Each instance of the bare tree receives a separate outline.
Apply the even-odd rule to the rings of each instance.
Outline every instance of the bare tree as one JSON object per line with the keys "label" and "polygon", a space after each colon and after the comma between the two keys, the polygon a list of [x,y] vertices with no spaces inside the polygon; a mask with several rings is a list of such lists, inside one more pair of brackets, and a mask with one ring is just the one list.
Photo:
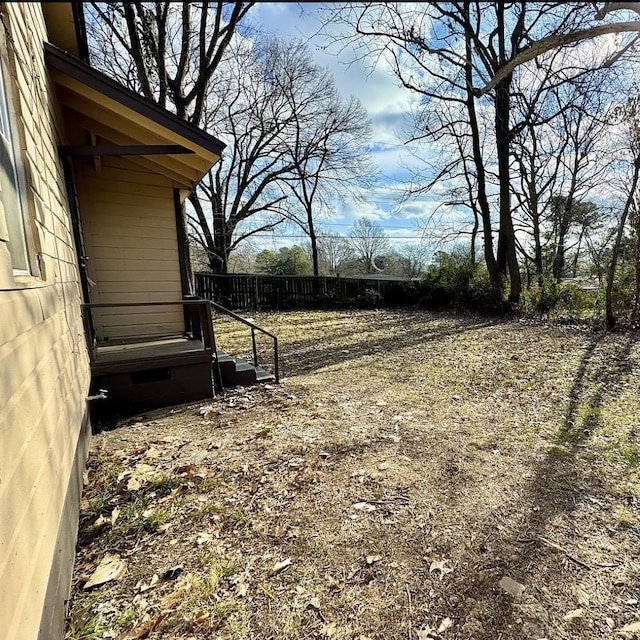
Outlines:
{"label": "bare tree", "polygon": [[[230,78],[223,86],[226,102],[225,107],[214,114],[215,129],[223,139],[229,139],[229,150],[215,172],[199,189],[198,196],[190,199],[196,213],[193,220],[198,241],[208,249],[212,269],[225,273],[229,254],[240,243],[257,233],[272,229],[286,219],[295,222],[310,236],[312,245],[317,244],[313,216],[316,205],[327,202],[330,196],[338,197],[345,189],[364,183],[366,176],[371,174],[366,154],[359,146],[367,134],[368,126],[364,111],[356,100],[341,102],[329,73],[314,64],[307,47],[303,43],[266,40],[257,45],[242,43],[235,49]],[[271,216],[265,223],[252,224],[252,217],[259,212]],[[288,199],[293,194],[304,215],[299,217]],[[316,246],[314,272],[318,272]]]}
{"label": "bare tree", "polygon": [[375,259],[387,253],[389,249],[389,241],[383,229],[374,222],[366,218],[361,218],[350,228],[348,243],[354,255],[363,265],[367,273],[372,273],[379,270],[375,264]]}
{"label": "bare tree", "polygon": [[[107,74],[197,126],[212,127],[214,117],[224,104],[227,115],[231,108],[226,96],[220,90],[219,70],[229,59],[228,50],[239,25],[246,17],[254,2],[158,2],[154,3],[132,2],[87,3],[88,18],[87,23],[92,64]],[[210,266],[217,266],[211,259],[210,249],[215,244],[202,205],[193,192],[189,199],[194,208],[195,216],[191,216],[191,239],[207,250]],[[187,228],[189,215],[183,206],[183,223]],[[216,181],[209,176],[210,185]]]}
{"label": "bare tree", "polygon": [[[353,3],[332,10],[332,19],[352,29],[341,41],[354,45],[362,57],[376,55],[391,67],[403,86],[421,95],[421,107],[428,125],[416,132],[416,138],[439,142],[450,154],[449,161],[430,183],[444,178],[460,180],[472,161],[475,196],[470,195],[469,203],[482,222],[485,260],[493,286],[502,289],[508,276],[510,300],[517,301],[521,286],[511,203],[511,154],[513,138],[519,128],[513,117],[514,77],[520,63],[533,60],[538,54],[522,58],[521,53],[537,42],[556,42],[566,48],[580,41],[568,35],[583,32],[584,37],[598,35],[599,31],[585,31],[583,27],[593,16],[592,5],[573,3],[426,2],[408,9],[400,3]],[[621,55],[607,56],[598,55],[582,56],[573,51],[560,59],[562,70],[555,69],[557,79],[576,77],[602,65],[611,65],[621,60]],[[497,252],[493,247],[492,208],[491,197],[497,195]],[[640,31],[640,25],[634,22],[633,30]]]}
{"label": "bare tree", "polygon": [[334,233],[325,231],[321,231],[317,233],[317,245],[319,267],[320,275],[337,275],[341,264],[349,257],[349,251],[347,239]]}
{"label": "bare tree", "polygon": [[[625,126],[625,148],[620,150],[625,154],[629,172],[626,181],[626,197],[622,208],[609,263],[607,271],[605,298],[606,326],[610,329],[616,325],[616,319],[613,308],[613,293],[618,259],[628,217],[634,212],[637,216],[639,195],[638,190],[640,179],[640,99],[636,96],[618,109],[615,115]],[[636,266],[636,292],[640,290],[640,272]],[[636,243],[640,242],[636,237]]]}
{"label": "bare tree", "polygon": [[209,106],[208,101],[214,75],[220,64],[237,28],[256,2],[91,2],[87,5],[90,49],[93,65],[163,107],[174,111],[178,116],[199,126]]}
{"label": "bare tree", "polygon": [[564,162],[570,134],[561,126],[567,118],[562,112],[577,108],[570,89],[577,89],[577,85],[570,80],[554,78],[559,50],[543,65],[539,65],[535,79],[530,76],[525,78],[517,77],[514,82],[514,103],[513,110],[515,122],[513,129],[512,152],[515,177],[512,181],[512,191],[515,197],[514,214],[518,249],[528,265],[533,264],[538,283],[542,287],[545,268],[543,263],[545,214],[563,176],[561,169]]}
{"label": "bare tree", "polygon": [[402,275],[407,278],[418,278],[425,272],[432,251],[426,243],[411,243],[399,245],[393,253],[393,255],[399,266]]}
{"label": "bare tree", "polygon": [[[289,148],[293,169],[289,184],[296,207],[292,208],[290,219],[294,222],[309,236],[314,275],[319,275],[319,250],[314,218],[319,209],[330,212],[333,202],[348,196],[357,198],[360,189],[371,186],[375,172],[365,145],[370,137],[370,125],[368,115],[358,100],[353,96],[347,100],[342,99],[328,70],[313,64],[308,56],[306,82],[291,83],[283,73],[279,77],[282,90],[289,98],[296,126],[293,137],[289,140]],[[301,215],[296,214],[299,207]]]}
{"label": "bare tree", "polygon": [[[276,82],[269,80],[284,71],[283,66],[289,66],[295,83],[302,70],[298,68],[298,49],[268,40],[258,45],[247,41],[240,41],[229,47],[230,58],[224,68],[223,80],[216,89],[220,94],[220,108],[211,112],[206,121],[228,145],[225,155],[189,199],[194,212],[190,219],[192,231],[196,241],[208,251],[211,270],[226,274],[229,254],[240,243],[258,233],[272,229],[285,218],[282,206],[287,197],[282,180],[292,169],[287,142],[295,127],[294,115],[287,99]],[[252,218],[256,213],[271,214],[266,222],[253,224]]]}
{"label": "bare tree", "polygon": [[255,273],[255,259],[259,252],[255,245],[249,241],[239,245],[230,257],[228,265],[228,271],[232,273]]}
{"label": "bare tree", "polygon": [[[619,41],[616,51],[611,52],[604,60],[598,60],[598,67],[611,67],[630,53],[634,52],[640,42],[640,21],[630,18],[634,15],[640,15],[640,2],[593,2],[589,8],[591,15],[585,15],[579,22],[573,22],[573,27],[565,31],[558,31],[542,37],[533,38],[513,56],[496,70],[482,88],[477,91],[478,95],[486,94],[499,85],[503,80],[511,75],[518,67],[555,50],[611,34],[627,35]],[[597,24],[608,19],[607,24]],[[622,19],[611,18],[614,14]],[[629,18],[626,22],[623,18]]]}

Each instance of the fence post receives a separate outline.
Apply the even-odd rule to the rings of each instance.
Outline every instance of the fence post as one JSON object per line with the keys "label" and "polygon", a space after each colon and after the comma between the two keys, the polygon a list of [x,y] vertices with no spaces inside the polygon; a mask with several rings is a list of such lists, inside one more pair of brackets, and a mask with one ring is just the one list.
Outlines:
{"label": "fence post", "polygon": [[259,310],[260,307],[259,302],[258,278],[257,274],[254,277],[254,294],[255,298],[254,307],[255,310]]}

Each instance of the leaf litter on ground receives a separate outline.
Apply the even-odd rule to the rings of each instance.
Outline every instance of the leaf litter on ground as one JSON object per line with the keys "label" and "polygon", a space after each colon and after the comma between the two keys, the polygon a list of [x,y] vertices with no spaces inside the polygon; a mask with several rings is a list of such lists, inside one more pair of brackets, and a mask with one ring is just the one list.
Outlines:
{"label": "leaf litter on ground", "polygon": [[[599,640],[636,634],[640,558],[638,553],[640,482],[637,416],[640,412],[639,355],[634,336],[573,330],[563,326],[410,311],[364,312],[263,314],[259,321],[281,337],[285,384],[234,390],[207,402],[154,411],[114,425],[94,437],[84,491],[72,608],[87,625],[102,620],[113,637],[176,640],[217,637],[250,638],[448,638],[463,640],[517,640],[531,636]],[[128,563],[121,577],[83,590],[88,577],[109,552]],[[516,598],[500,587],[500,580],[512,576],[527,589]],[[173,579],[164,578],[163,571],[180,565],[184,569]],[[287,559],[291,563],[272,574],[274,567]],[[220,335],[233,346],[235,335]],[[556,545],[527,542],[545,539]]]}

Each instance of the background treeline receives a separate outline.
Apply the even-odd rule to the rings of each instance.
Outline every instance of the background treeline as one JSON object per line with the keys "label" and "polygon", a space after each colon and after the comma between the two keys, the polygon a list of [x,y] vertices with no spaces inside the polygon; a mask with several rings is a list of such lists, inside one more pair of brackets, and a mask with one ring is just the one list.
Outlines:
{"label": "background treeline", "polygon": [[[423,222],[415,252],[428,252],[415,276],[430,285],[429,304],[547,312],[561,306],[582,314],[602,314],[608,327],[637,316],[640,274],[638,183],[640,171],[639,57],[640,11],[636,3],[478,2],[348,3],[324,5],[325,45],[355,58],[372,60],[392,74],[411,98],[412,110],[397,143],[413,142],[417,157],[397,206],[428,194],[441,203]],[[319,232],[345,200],[365,201],[380,179],[370,158],[371,122],[358,99],[341,95],[329,70],[318,65],[306,43],[273,38],[252,21],[254,2],[188,2],[84,3],[92,63],[139,93],[221,138],[228,145],[223,158],[190,197],[184,211],[193,244],[211,272],[226,274],[267,233],[293,227],[306,239],[295,246],[267,248],[261,243],[250,268],[266,272],[303,271],[318,275],[325,272],[400,273],[405,246],[377,234],[375,224],[363,217],[344,239],[348,257],[330,256],[324,245],[339,238]],[[566,279],[591,278],[587,283],[567,284]]]}

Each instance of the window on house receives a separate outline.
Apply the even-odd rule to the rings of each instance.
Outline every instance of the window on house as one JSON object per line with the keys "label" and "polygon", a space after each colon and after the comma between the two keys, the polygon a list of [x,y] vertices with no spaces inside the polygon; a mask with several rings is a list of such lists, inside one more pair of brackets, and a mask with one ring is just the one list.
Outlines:
{"label": "window on house", "polygon": [[0,68],[0,198],[8,235],[8,247],[14,272],[18,274],[30,274],[30,268],[26,240],[24,216],[16,163],[16,152],[10,119],[11,111],[8,101],[3,72]]}

